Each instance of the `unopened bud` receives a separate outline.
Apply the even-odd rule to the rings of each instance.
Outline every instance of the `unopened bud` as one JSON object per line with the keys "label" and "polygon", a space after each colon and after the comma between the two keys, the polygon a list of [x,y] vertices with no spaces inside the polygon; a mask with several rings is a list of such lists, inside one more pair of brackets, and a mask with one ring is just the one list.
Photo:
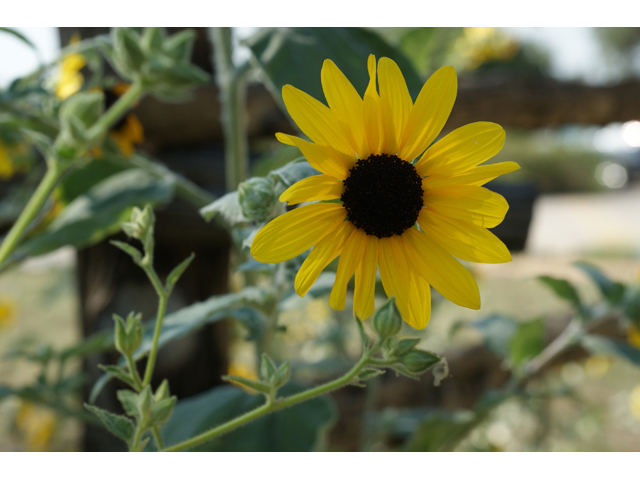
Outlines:
{"label": "unopened bud", "polygon": [[424,372],[433,366],[440,362],[441,358],[427,351],[417,350],[412,350],[407,353],[400,359],[400,363],[406,367],[409,372],[418,374]]}
{"label": "unopened bud", "polygon": [[115,345],[117,350],[125,356],[132,356],[141,344],[142,340],[141,314],[135,315],[131,312],[128,316],[126,322],[121,317],[116,314],[113,316],[115,323]]}
{"label": "unopened bud", "polygon": [[262,177],[253,177],[240,184],[238,188],[238,198],[243,214],[246,218],[260,222],[268,219],[277,201],[277,198],[274,189],[274,183],[270,178]]}
{"label": "unopened bud", "polygon": [[372,324],[374,330],[382,339],[394,336],[401,330],[402,324],[402,317],[395,303],[393,296],[374,314]]}

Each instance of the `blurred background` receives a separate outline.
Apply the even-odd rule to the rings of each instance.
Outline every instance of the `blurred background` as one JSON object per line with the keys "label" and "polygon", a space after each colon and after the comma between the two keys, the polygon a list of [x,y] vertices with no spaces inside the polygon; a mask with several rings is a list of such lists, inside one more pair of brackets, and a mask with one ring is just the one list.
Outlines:
{"label": "blurred background", "polygon": [[[640,282],[640,28],[424,28],[375,28],[376,33],[403,53],[423,82],[441,65],[454,65],[459,75],[459,94],[446,131],[476,120],[499,122],[507,131],[506,146],[491,162],[516,161],[523,168],[488,186],[508,198],[511,207],[506,221],[493,231],[512,249],[513,263],[471,266],[480,286],[483,307],[479,312],[466,310],[445,301],[435,301],[431,323],[424,332],[423,346],[448,356],[452,377],[435,390],[427,377],[416,385],[389,378],[370,397],[344,390],[335,396],[343,418],[352,408],[371,413],[356,425],[339,420],[328,436],[329,448],[337,450],[381,450],[393,448],[395,441],[412,428],[411,418],[425,403],[451,409],[470,407],[482,391],[501,385],[505,373],[498,359],[474,349],[482,343],[478,333],[457,326],[466,321],[499,313],[524,321],[542,317],[551,333],[566,322],[572,308],[535,280],[540,274],[571,280],[586,301],[597,301],[599,291],[574,262],[587,259],[614,280],[625,284]],[[475,430],[459,448],[467,450],[640,451],[640,370],[630,362],[582,351],[551,368],[538,381],[567,392],[549,399],[504,402],[483,427]],[[59,347],[71,344],[85,334],[89,292],[78,279],[89,279],[92,254],[67,248],[27,261],[10,275],[0,275],[0,354],[4,356],[18,343],[45,341]],[[159,116],[174,117],[174,123],[157,120],[159,106],[148,100],[136,109],[146,132],[143,148],[183,175],[197,179],[214,194],[223,194],[222,144],[216,95],[204,88],[192,103]],[[80,450],[88,448],[83,424],[14,397],[0,404],[0,450]],[[293,312],[281,321],[289,327],[281,349],[302,362],[318,362],[351,352],[350,342],[333,337],[335,324],[350,315],[331,312],[323,298],[303,304],[303,314]],[[256,83],[249,86],[247,101],[252,175],[263,175],[298,155],[275,144],[273,133],[294,131],[263,85]],[[0,35],[0,88],[36,69],[40,63],[53,61],[77,30],[84,38],[99,33],[90,29],[18,28],[36,47],[35,51],[9,35]],[[246,345],[239,339],[210,361],[216,363],[215,375],[251,370]],[[0,360],[0,385],[19,386],[38,373],[35,366]],[[253,55],[244,42],[261,34],[258,28],[234,29],[238,63]],[[8,182],[19,173],[0,143],[0,181]],[[211,289],[218,292],[233,288],[233,277]],[[210,52],[205,51],[201,65],[211,71]],[[223,254],[211,258],[225,268],[228,258]],[[211,233],[223,250],[229,242]],[[218,379],[201,379],[207,385],[219,383]]]}

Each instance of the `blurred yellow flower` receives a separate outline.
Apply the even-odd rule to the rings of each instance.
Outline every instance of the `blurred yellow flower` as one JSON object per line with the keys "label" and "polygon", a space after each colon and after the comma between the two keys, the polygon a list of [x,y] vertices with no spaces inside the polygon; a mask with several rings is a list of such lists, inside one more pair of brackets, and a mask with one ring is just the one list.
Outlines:
{"label": "blurred yellow flower", "polygon": [[614,363],[614,361],[611,357],[603,355],[591,355],[587,360],[584,366],[584,370],[587,376],[591,378],[602,378],[609,370]]}
{"label": "blurred yellow flower", "polygon": [[629,407],[632,414],[636,419],[640,420],[640,384],[636,386],[631,392],[629,398]]}
{"label": "blurred yellow flower", "polygon": [[[256,370],[252,367],[248,367],[245,363],[238,361],[232,361],[229,366],[228,371],[228,375],[232,376],[236,376],[258,381],[259,379]],[[248,393],[252,394],[256,394],[256,391],[246,386],[236,382],[230,379],[230,383],[240,387]]]}
{"label": "blurred yellow flower", "polygon": [[0,298],[0,328],[6,328],[10,326],[13,322],[15,318],[16,306],[15,302],[9,299],[5,298]]}
{"label": "blurred yellow flower", "polygon": [[28,448],[33,451],[47,451],[49,448],[51,437],[55,433],[58,422],[55,412],[50,409],[35,405],[28,401],[24,401],[18,411],[16,418],[16,425],[20,431],[24,433]]}
{"label": "blurred yellow flower", "polygon": [[627,339],[628,343],[636,348],[640,349],[640,325],[633,325],[627,329]]}
{"label": "blurred yellow flower", "polygon": [[[86,64],[86,60],[84,56],[78,53],[71,53],[63,58],[60,65],[54,88],[56,96],[61,100],[65,99],[79,91],[84,83],[84,78],[80,71]],[[79,34],[74,34],[70,41],[70,45],[79,43],[81,39]]]}
{"label": "blurred yellow flower", "polygon": [[497,60],[509,60],[516,55],[519,49],[518,43],[502,34],[495,27],[465,27],[463,31],[465,35],[459,39],[454,46],[454,55],[458,56],[461,62],[465,68],[472,70],[477,68],[488,61]]}
{"label": "blurred yellow flower", "polygon": [[13,176],[15,172],[14,163],[8,148],[0,141],[0,179],[4,180],[8,180]]}

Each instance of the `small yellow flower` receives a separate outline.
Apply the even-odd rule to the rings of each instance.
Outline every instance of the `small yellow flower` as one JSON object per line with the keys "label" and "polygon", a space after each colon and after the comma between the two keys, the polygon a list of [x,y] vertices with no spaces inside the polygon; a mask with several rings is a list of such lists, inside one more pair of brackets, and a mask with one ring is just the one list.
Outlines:
{"label": "small yellow flower", "polygon": [[512,259],[505,245],[487,229],[500,224],[509,207],[502,196],[482,187],[488,181],[519,168],[515,162],[478,166],[499,152],[505,142],[505,132],[498,124],[479,122],[460,127],[434,144],[450,114],[458,90],[454,67],[443,67],[428,79],[414,103],[398,65],[389,58],[381,58],[378,63],[372,54],[368,61],[370,81],[363,99],[332,60],[325,60],[321,74],[322,85],[329,107],[290,85],[283,86],[283,100],[291,117],[312,142],[280,133],[276,136],[282,143],[297,146],[312,166],[322,173],[293,184],[279,199],[292,205],[307,202],[319,202],[297,208],[275,219],[259,231],[252,244],[251,253],[257,261],[272,263],[288,260],[315,246],[301,267],[295,279],[295,290],[303,297],[326,266],[340,255],[336,279],[329,298],[329,305],[337,311],[345,308],[347,284],[355,272],[354,314],[363,319],[373,314],[376,273],[378,266],[384,290],[389,297],[394,296],[404,320],[415,328],[424,329],[430,319],[430,285],[454,303],[473,309],[480,308],[479,290],[473,276],[454,258],[485,263],[506,263]]}
{"label": "small yellow flower", "polygon": [[[80,71],[86,64],[86,60],[84,56],[78,53],[71,53],[63,58],[61,62],[57,78],[55,84],[55,95],[61,100],[65,99],[79,91],[84,83],[84,78]],[[79,43],[81,39],[78,34],[74,34],[70,41],[70,45]]]}
{"label": "small yellow flower", "polygon": [[37,406],[30,402],[24,401],[20,407],[16,417],[16,426],[25,434],[27,446],[33,451],[44,451],[48,450],[51,438],[56,430],[58,422],[55,412],[47,408]]}
{"label": "small yellow flower", "polygon": [[15,302],[9,299],[5,298],[0,298],[0,328],[6,328],[10,326],[13,322],[15,318],[16,306]]}
{"label": "small yellow flower", "polygon": [[464,36],[457,41],[454,47],[454,50],[460,58],[465,67],[469,69],[474,69],[489,61],[500,60],[504,61],[509,60],[515,56],[519,49],[518,43],[511,39],[499,33],[496,28],[490,27],[464,27]]}

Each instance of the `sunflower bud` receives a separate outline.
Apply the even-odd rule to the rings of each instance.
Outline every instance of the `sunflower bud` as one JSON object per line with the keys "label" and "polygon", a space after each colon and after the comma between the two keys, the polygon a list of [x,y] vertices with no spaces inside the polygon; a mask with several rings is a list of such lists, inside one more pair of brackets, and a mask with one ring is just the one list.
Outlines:
{"label": "sunflower bud", "polygon": [[400,358],[400,363],[406,367],[409,372],[417,374],[424,372],[441,361],[441,358],[429,352],[415,349],[410,351]]}
{"label": "sunflower bud", "polygon": [[274,189],[274,183],[270,178],[262,177],[253,177],[240,184],[238,188],[238,199],[244,216],[252,220],[260,222],[264,221],[268,219],[276,203],[277,199]]}
{"label": "sunflower bud", "polygon": [[127,317],[126,321],[116,314],[113,316],[115,323],[115,345],[117,350],[125,356],[132,356],[141,344],[142,340],[141,314],[134,315],[132,311]]}
{"label": "sunflower bud", "polygon": [[402,317],[396,305],[393,296],[374,314],[372,325],[374,330],[382,339],[394,336],[401,330],[402,324]]}
{"label": "sunflower bud", "polygon": [[145,248],[145,252],[151,250],[153,246],[153,237],[155,218],[152,207],[150,205],[146,205],[142,211],[137,207],[133,207],[131,214],[130,221],[121,224],[123,230],[127,236],[140,240],[143,244]]}

